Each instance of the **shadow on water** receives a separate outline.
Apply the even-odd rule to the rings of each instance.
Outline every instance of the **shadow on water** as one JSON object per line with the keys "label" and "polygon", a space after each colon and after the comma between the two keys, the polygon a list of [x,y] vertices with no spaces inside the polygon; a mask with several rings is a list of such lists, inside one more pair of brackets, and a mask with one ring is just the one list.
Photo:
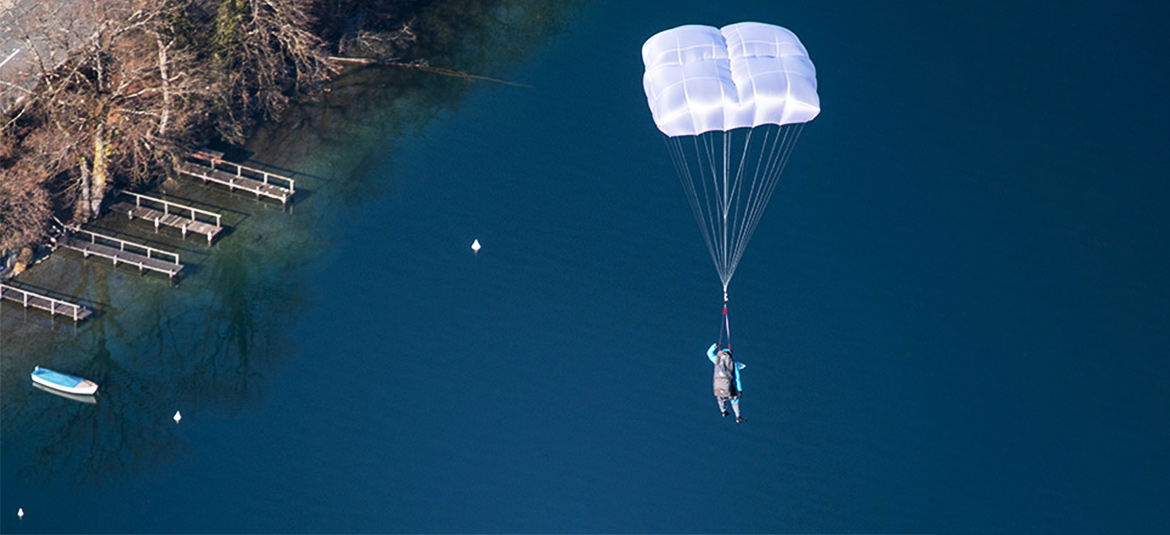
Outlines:
{"label": "shadow on water", "polygon": [[[212,246],[168,231],[154,233],[149,224],[106,217],[95,226],[106,232],[182,254],[186,266],[180,283],[173,286],[138,274],[137,269],[61,252],[21,275],[20,282],[102,311],[78,327],[5,305],[0,316],[0,422],[6,494],[18,493],[21,486],[64,484],[76,491],[82,486],[131,477],[188,454],[189,446],[174,433],[173,411],[213,411],[231,415],[263,403],[266,376],[297,351],[290,334],[307,301],[308,262],[327,253],[331,227],[341,207],[359,204],[382,187],[368,171],[391,156],[371,150],[420,133],[429,121],[458,104],[467,91],[486,83],[406,69],[367,66],[342,73],[320,101],[293,108],[282,122],[263,126],[248,147],[235,149],[234,157],[256,158],[263,166],[297,176],[298,196],[295,210],[183,180],[168,180],[161,189],[170,197],[209,207],[224,215],[224,230]],[[508,68],[566,27],[579,10],[577,2],[501,1],[488,8],[474,3],[473,17],[457,18],[442,10],[420,16],[417,27],[434,27],[430,64],[486,76],[504,77]],[[38,364],[95,380],[102,387],[96,404],[78,403],[31,389],[28,372]]]}

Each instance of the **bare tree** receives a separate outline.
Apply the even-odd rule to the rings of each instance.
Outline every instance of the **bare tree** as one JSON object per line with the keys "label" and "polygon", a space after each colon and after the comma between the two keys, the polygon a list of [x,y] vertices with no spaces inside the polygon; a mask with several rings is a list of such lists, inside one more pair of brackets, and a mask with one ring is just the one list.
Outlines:
{"label": "bare tree", "polygon": [[37,98],[24,108],[36,115],[21,125],[5,124],[3,135],[26,137],[23,156],[39,160],[39,167],[48,177],[71,171],[78,184],[66,190],[77,193],[74,219],[85,220],[96,216],[116,174],[132,185],[167,173],[180,154],[195,118],[215,89],[216,82],[197,66],[195,51],[177,44],[183,37],[179,26],[192,8],[192,0],[108,0],[92,4],[95,25],[92,40],[79,50],[70,61],[46,74]]}
{"label": "bare tree", "polygon": [[223,85],[225,89],[218,107],[220,133],[230,141],[241,141],[255,114],[267,118],[278,117],[293,96],[315,93],[335,70],[327,60],[322,40],[311,32],[313,0],[222,0],[216,14],[212,44],[213,56],[225,78]]}
{"label": "bare tree", "polygon": [[[7,245],[41,239],[50,213],[70,213],[75,221],[86,221],[100,214],[103,200],[115,184],[134,186],[170,174],[191,143],[205,140],[213,129],[229,142],[241,142],[257,118],[276,118],[294,98],[318,92],[335,69],[314,26],[313,13],[327,12],[313,0],[77,0],[46,4],[25,18],[0,13],[3,23],[14,25],[28,49],[26,64],[40,84],[0,121],[0,179],[3,183],[0,220],[0,242]],[[403,30],[391,36],[392,43],[414,39],[409,27],[395,21]]]}

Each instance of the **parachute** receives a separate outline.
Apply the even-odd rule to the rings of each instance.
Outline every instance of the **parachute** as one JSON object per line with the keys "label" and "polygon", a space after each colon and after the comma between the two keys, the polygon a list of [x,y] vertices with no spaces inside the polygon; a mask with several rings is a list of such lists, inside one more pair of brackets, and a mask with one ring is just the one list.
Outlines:
{"label": "parachute", "polygon": [[748,21],[718,28],[701,25],[686,25],[660,32],[647,40],[641,49],[645,68],[643,86],[655,124],[664,135],[673,162],[723,286],[724,306],[720,340],[726,334],[730,343],[727,318],[727,288],[783,172],[804,125],[821,112],[814,67],[803,44],[791,31],[779,26]]}

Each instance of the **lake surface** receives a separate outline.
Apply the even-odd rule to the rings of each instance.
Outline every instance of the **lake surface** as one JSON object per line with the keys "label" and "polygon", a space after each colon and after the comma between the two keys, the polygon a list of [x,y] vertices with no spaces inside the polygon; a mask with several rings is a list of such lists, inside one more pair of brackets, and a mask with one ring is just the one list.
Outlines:
{"label": "lake surface", "polygon": [[[301,192],[290,209],[186,181],[164,185],[164,194],[221,210],[231,232],[212,246],[110,217],[96,226],[177,248],[193,266],[177,284],[62,251],[18,279],[92,305],[100,314],[78,326],[6,304],[0,307],[1,432],[0,531],[7,533],[525,532],[1022,533],[1161,532],[1169,528],[1170,432],[1170,262],[1164,88],[1170,85],[1162,11],[1123,3],[1087,2],[923,7],[921,3],[607,2],[572,4],[532,1],[494,12],[440,65],[524,84],[528,87],[371,69],[342,75],[326,98],[261,131],[246,149],[253,163],[292,174]],[[726,24],[743,20],[779,23],[799,34],[817,66],[823,112],[807,129],[730,287],[732,334],[744,369],[743,425],[718,417],[705,348],[718,336],[721,287],[642,95],[640,45],[651,34],[684,23]],[[102,384],[97,404],[83,404],[34,390],[26,374],[37,364],[81,375]]]}

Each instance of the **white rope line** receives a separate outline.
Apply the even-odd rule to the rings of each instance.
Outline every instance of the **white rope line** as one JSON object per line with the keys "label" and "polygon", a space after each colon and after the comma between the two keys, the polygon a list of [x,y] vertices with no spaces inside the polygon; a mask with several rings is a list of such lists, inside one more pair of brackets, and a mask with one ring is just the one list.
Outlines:
{"label": "white rope line", "polygon": [[[666,143],[681,183],[724,288],[725,292],[770,199],[778,185],[803,128],[803,123],[764,129],[761,142],[753,129],[744,129],[743,148],[736,156],[731,155],[737,132],[714,131],[697,136],[666,137]],[[689,143],[684,142],[684,137],[692,137]]]}
{"label": "white rope line", "polygon": [[759,207],[755,212],[745,232],[741,234],[741,240],[732,262],[737,266],[746,248],[747,244],[757,227],[766,206],[780,182],[781,177],[794,149],[799,136],[803,129],[803,124],[797,124],[788,129],[780,148],[780,155],[772,169],[772,173],[763,180],[764,188],[757,197],[759,201]]}

